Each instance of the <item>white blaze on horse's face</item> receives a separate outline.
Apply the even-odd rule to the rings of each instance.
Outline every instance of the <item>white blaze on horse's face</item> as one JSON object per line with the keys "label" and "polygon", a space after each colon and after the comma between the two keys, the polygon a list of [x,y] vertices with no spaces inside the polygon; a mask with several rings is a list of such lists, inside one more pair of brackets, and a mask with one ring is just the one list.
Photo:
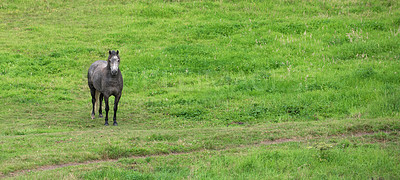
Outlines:
{"label": "white blaze on horse's face", "polygon": [[116,75],[118,72],[119,64],[120,60],[118,56],[112,56],[110,59],[110,65],[111,73],[112,75]]}

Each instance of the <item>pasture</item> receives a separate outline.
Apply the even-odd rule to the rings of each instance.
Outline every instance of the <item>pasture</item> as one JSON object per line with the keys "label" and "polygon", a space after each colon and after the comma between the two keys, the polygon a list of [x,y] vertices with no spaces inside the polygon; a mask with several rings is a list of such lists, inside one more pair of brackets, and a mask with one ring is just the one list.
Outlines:
{"label": "pasture", "polygon": [[[295,1],[289,0],[269,1],[208,1],[168,1],[154,0],[150,1],[100,0],[96,1],[30,0],[0,1],[0,178],[23,179],[329,179],[400,179],[400,2],[393,0],[375,0]],[[87,80],[88,67],[95,61],[107,59],[109,50],[119,50],[121,71],[124,79],[124,87],[118,108],[118,126],[104,126],[104,118],[91,119],[92,102]],[[114,111],[110,107],[110,120]]]}

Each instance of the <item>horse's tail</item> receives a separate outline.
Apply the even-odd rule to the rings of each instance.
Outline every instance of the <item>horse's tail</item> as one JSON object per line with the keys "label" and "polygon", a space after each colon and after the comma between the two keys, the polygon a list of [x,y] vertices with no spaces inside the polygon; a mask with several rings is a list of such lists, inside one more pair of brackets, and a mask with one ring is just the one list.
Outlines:
{"label": "horse's tail", "polygon": [[99,110],[99,103],[102,103],[100,102],[99,102],[100,92],[96,90],[95,93],[95,100],[96,98],[95,105],[95,111]]}

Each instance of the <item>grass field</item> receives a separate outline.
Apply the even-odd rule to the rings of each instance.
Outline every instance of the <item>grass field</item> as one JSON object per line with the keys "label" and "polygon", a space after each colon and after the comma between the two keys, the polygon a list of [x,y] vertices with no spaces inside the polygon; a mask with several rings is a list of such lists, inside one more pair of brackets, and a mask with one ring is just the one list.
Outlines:
{"label": "grass field", "polygon": [[[270,1],[146,1],[104,0],[92,1],[34,0],[0,1],[0,4],[0,160],[0,178],[33,179],[276,179],[400,179],[400,2],[393,0],[376,0],[294,1],[290,0]],[[121,58],[120,68],[124,79],[124,88],[118,111],[118,127],[104,127],[104,119],[90,120],[91,99],[86,77],[88,68],[95,60],[106,60],[108,50],[119,50]]]}

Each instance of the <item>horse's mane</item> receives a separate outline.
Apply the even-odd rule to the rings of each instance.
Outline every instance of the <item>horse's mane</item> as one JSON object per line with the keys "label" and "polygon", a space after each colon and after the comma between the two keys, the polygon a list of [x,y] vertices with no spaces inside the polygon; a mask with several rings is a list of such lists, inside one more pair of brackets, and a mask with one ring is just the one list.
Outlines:
{"label": "horse's mane", "polygon": [[109,51],[110,58],[112,56],[117,56],[120,54],[118,53],[120,52],[116,51],[112,50],[114,51]]}
{"label": "horse's mane", "polygon": [[111,51],[110,55],[117,55],[116,51],[112,50],[114,51]]}

